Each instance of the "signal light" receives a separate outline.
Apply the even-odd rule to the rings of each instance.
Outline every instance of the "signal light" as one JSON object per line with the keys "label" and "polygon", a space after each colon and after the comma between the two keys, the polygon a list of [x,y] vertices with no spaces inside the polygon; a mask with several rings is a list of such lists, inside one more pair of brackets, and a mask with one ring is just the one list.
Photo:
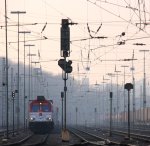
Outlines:
{"label": "signal light", "polygon": [[71,73],[72,71],[72,65],[71,67],[72,61],[70,59],[68,62],[64,59],[60,59],[58,62],[58,65],[67,73]]}
{"label": "signal light", "polygon": [[64,96],[64,92],[61,92],[61,98],[65,97]]}
{"label": "signal light", "polygon": [[60,45],[61,49],[61,56],[64,57],[68,57],[70,54],[70,35],[69,20],[67,19],[62,19],[61,35],[61,47]]}
{"label": "signal light", "polygon": [[61,59],[58,61],[58,65],[65,71],[65,63],[66,63],[65,59]]}
{"label": "signal light", "polygon": [[12,96],[14,99],[15,95],[15,92],[13,90],[12,92]]}
{"label": "signal light", "polygon": [[72,61],[70,59],[67,63],[67,68],[66,73],[71,73],[72,71],[72,65],[71,67]]}

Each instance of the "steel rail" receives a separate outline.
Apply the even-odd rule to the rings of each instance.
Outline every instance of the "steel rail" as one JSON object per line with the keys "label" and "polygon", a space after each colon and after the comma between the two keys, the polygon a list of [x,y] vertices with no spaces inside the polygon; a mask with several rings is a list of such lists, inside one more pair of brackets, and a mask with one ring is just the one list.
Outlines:
{"label": "steel rail", "polygon": [[[133,133],[134,132],[130,133],[131,137],[131,138],[135,139],[146,142],[150,142],[150,136],[148,135],[141,134]],[[123,131],[117,130],[112,130],[112,133],[122,136],[126,136],[127,134],[128,133]],[[107,131],[109,131],[109,129],[104,129]]]}
{"label": "steel rail", "polygon": [[[84,143],[87,143],[95,145],[102,145],[100,146],[105,145],[111,145],[109,144],[114,145],[120,145],[120,143],[118,142],[112,141],[99,136],[85,131],[73,128],[74,129],[69,129],[71,133],[72,133],[84,141],[86,142]],[[101,141],[94,141],[94,142],[89,140],[82,136],[84,135],[81,133],[87,134],[87,135],[99,140]],[[78,135],[76,131],[75,133],[75,130],[79,132],[79,133]],[[128,144],[127,146],[129,146]]]}

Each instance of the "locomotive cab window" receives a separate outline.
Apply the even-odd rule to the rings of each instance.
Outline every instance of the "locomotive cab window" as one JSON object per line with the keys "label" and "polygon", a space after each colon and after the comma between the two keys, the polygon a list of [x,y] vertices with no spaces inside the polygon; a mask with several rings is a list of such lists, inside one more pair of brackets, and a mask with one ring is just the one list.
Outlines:
{"label": "locomotive cab window", "polygon": [[40,106],[41,105],[35,104],[33,105],[31,110],[33,111],[31,112],[38,112],[40,110]]}
{"label": "locomotive cab window", "polygon": [[35,103],[37,104],[33,104],[31,107],[31,111],[34,112],[40,112],[38,111],[43,112],[49,112],[50,111],[50,107],[49,104],[43,103]]}
{"label": "locomotive cab window", "polygon": [[49,106],[44,104],[40,107],[43,109],[40,109],[44,112],[48,112],[49,110]]}

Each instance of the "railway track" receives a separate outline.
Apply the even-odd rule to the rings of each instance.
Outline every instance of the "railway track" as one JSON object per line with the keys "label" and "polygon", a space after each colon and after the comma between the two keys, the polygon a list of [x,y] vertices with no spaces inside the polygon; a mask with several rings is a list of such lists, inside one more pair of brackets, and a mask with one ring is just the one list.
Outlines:
{"label": "railway track", "polygon": [[[131,138],[143,141],[148,142],[150,143],[150,134],[149,136],[150,131],[141,129],[131,129],[132,132],[130,134]],[[129,133],[127,133],[127,129],[123,129],[126,131],[122,131],[121,129],[117,130],[112,130],[113,134],[117,134],[120,135],[125,136]],[[108,132],[110,130],[108,129],[104,129]]]}
{"label": "railway track", "polygon": [[[4,129],[0,131],[0,137],[5,136],[7,131],[5,130],[7,129]],[[15,128],[14,132],[13,130],[9,130],[8,133],[9,135],[14,133],[14,136],[17,132],[18,134],[18,132]],[[19,129],[19,133],[20,132],[24,132],[24,129]],[[27,129],[26,130],[27,132]]]}
{"label": "railway track", "polygon": [[37,135],[34,134],[30,135],[21,139],[17,140],[19,141],[15,140],[6,144],[3,144],[3,146],[35,146],[39,145],[37,146],[43,145],[46,141],[49,135],[48,134],[46,135]]}
{"label": "railway track", "polygon": [[[119,146],[120,144],[119,142],[111,141],[108,139],[106,139],[95,134],[88,132],[87,132],[83,130],[76,129],[72,128],[74,129],[70,129],[70,132],[76,136],[81,139],[81,144],[83,145],[87,144],[86,145],[90,144],[88,145],[94,145],[105,146],[103,145],[107,146],[105,145],[115,146]],[[130,145],[125,145],[128,146]]]}
{"label": "railway track", "polygon": [[[150,135],[150,129],[148,128],[146,129],[134,127],[133,129],[131,126],[130,131],[132,131],[134,134],[134,132],[138,133],[137,132],[141,134],[142,132],[143,134],[146,133]],[[113,129],[115,129],[122,130],[122,129],[126,131],[129,129],[127,127],[123,127],[119,126],[118,128],[118,126],[114,126]],[[105,128],[103,129],[107,129],[109,128]]]}
{"label": "railway track", "polygon": [[32,137],[31,137],[26,141],[25,141],[19,146],[38,146],[36,145],[40,146],[38,145],[43,145],[46,141],[49,135],[50,134],[45,134],[47,135],[32,135]]}
{"label": "railway track", "polygon": [[[142,141],[150,143],[150,136],[149,135],[139,134],[134,133],[130,133],[131,138]],[[129,133],[125,132],[116,130],[111,131],[115,134],[117,134],[125,136]]]}
{"label": "railway track", "polygon": [[[70,141],[70,145],[69,142],[67,145],[65,142],[65,146],[71,146],[69,145],[75,146],[80,145],[93,146],[91,145],[110,146],[120,146],[118,145],[125,146],[148,146],[150,143],[150,136],[145,135],[141,135],[133,133],[131,133],[131,140],[124,139],[127,135],[127,131],[115,130],[112,131],[112,135],[110,138],[108,129],[98,129],[88,128],[78,127],[78,129],[72,128],[70,128],[70,132],[78,138],[73,139],[73,141]],[[21,138],[17,139],[17,138],[17,136],[15,137],[16,139],[13,139],[13,141],[9,141],[8,143],[4,143],[1,145],[6,146],[12,146],[10,145],[19,146],[36,146],[36,145],[40,146],[56,145],[56,144],[60,146],[60,145],[64,145],[64,143],[61,143],[61,139],[58,131],[56,130],[56,131],[54,131],[49,135],[36,134],[36,135],[29,133],[27,137],[27,135]],[[56,132],[57,131],[57,135]]]}
{"label": "railway track", "polygon": [[[150,144],[150,136],[148,135],[137,133],[132,133],[134,132],[130,133],[131,140],[129,142],[133,143],[142,144],[144,144],[141,146],[148,146],[146,145]],[[118,136],[123,138],[127,138],[128,133],[126,132],[128,131],[116,130],[112,130],[112,135],[114,135],[112,136],[117,135],[116,137]],[[99,129],[95,131],[95,129],[90,129],[92,128],[86,130],[89,132],[90,132],[98,134],[102,134],[103,133],[104,135],[108,135],[109,131],[109,129],[105,130],[107,129],[101,129],[101,130]]]}

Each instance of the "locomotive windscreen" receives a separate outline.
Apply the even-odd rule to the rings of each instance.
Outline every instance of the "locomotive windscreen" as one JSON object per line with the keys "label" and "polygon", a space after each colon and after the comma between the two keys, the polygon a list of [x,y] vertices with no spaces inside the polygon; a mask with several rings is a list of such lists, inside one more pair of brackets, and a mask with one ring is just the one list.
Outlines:
{"label": "locomotive windscreen", "polygon": [[32,112],[38,112],[40,109],[40,105],[32,105],[32,110],[31,108]]}
{"label": "locomotive windscreen", "polygon": [[48,105],[42,105],[41,108],[43,109],[40,109],[44,112],[48,112],[50,109]]}
{"label": "locomotive windscreen", "polygon": [[42,104],[38,103],[39,104],[35,103],[37,104],[32,104],[31,109],[32,112],[40,112],[38,111],[45,112],[49,112],[51,109],[49,104],[45,103],[40,103]]}

